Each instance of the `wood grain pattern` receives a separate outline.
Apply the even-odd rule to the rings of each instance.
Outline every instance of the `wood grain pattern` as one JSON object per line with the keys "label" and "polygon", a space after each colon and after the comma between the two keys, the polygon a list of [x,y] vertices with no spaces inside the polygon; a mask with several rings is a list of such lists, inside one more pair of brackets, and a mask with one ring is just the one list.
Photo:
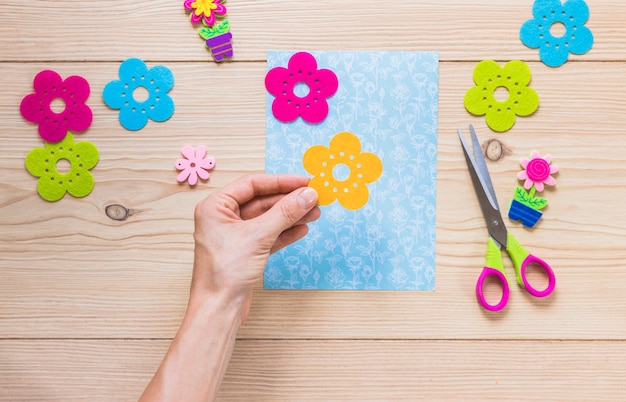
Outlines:
{"label": "wood grain pattern", "polygon": [[[340,401],[349,400],[464,401],[471,400],[494,401],[535,400],[548,401],[623,401],[623,358],[626,348],[623,342],[499,341],[352,341],[335,341],[239,340],[219,396],[220,401],[262,400],[279,401]],[[14,400],[61,400],[65,401],[96,400],[136,400],[168,346],[168,341],[127,341],[59,340],[23,341],[0,341],[3,363],[0,367],[0,395],[8,399],[8,394],[1,394],[8,384],[15,392]]]}
{"label": "wood grain pattern", "polygon": [[[249,320],[242,329],[221,395],[221,400],[625,400],[626,312],[626,215],[622,212],[626,193],[626,26],[626,3],[615,0],[588,0],[595,43],[591,51],[554,70],[539,62],[536,51],[522,46],[518,38],[519,25],[529,18],[532,1],[504,2],[491,0],[395,1],[392,7],[372,0],[315,1],[233,0],[228,4],[236,56],[231,63],[213,64],[178,1],[33,1],[28,3],[0,0],[0,309],[0,400],[135,400],[154,371],[182,317],[186,303],[192,258],[193,206],[208,193],[247,173],[265,170],[265,56],[267,49],[434,50],[441,52],[437,197],[436,292],[363,292],[257,291]],[[486,231],[468,176],[455,129],[474,123],[481,140],[498,139],[506,150],[504,157],[489,166],[501,204],[509,204],[520,159],[534,149],[551,154],[561,169],[554,189],[546,190],[550,204],[536,230],[509,224],[520,241],[555,267],[558,291],[548,300],[534,300],[513,286],[510,305],[502,315],[485,314],[475,303],[474,283],[484,262]],[[28,150],[42,145],[34,126],[19,116],[19,101],[31,91],[34,74],[47,67],[65,76],[82,74],[92,86],[88,103],[95,114],[90,129],[76,137],[96,143],[102,157],[93,172],[97,186],[86,199],[67,197],[55,204],[41,200],[35,190],[36,180],[23,167]],[[498,135],[488,130],[482,118],[470,116],[461,103],[477,61],[486,58],[506,61],[517,58],[528,61],[534,75],[531,84],[540,95],[540,109],[530,117],[518,119],[513,130]],[[150,65],[164,64],[174,71],[176,112],[170,121],[130,133],[119,126],[117,115],[100,100],[104,84],[115,78],[120,60],[140,56]],[[193,189],[176,183],[174,163],[182,146],[205,144],[218,162],[209,181]],[[119,221],[106,216],[106,207],[116,204],[130,210],[129,218]]]}

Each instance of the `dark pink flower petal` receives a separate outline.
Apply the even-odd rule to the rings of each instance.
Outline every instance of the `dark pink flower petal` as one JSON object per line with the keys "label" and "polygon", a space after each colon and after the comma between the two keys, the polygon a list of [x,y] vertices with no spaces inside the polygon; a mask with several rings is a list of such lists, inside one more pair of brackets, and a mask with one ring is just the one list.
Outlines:
{"label": "dark pink flower petal", "polygon": [[85,102],[88,98],[90,94],[90,89],[89,84],[85,78],[78,76],[71,76],[63,81],[62,86],[64,95],[63,97],[66,101],[66,103],[75,102]]}
{"label": "dark pink flower petal", "polygon": [[329,111],[328,107],[328,103],[324,99],[320,99],[314,106],[304,107],[301,112],[301,116],[305,121],[310,123],[315,124],[322,122],[326,117]]}
{"label": "dark pink flower petal", "polygon": [[318,94],[326,98],[330,97],[335,94],[338,88],[338,79],[335,73],[330,70],[326,69],[322,69],[318,71],[317,70],[316,79],[320,81],[315,83],[319,90]]}
{"label": "dark pink flower petal", "polygon": [[317,70],[317,62],[313,55],[309,53],[305,52],[298,52],[291,57],[288,65],[288,69],[293,73],[300,71],[303,73],[314,72]]}
{"label": "dark pink flower petal", "polygon": [[62,85],[62,79],[60,75],[54,71],[50,70],[43,70],[37,74],[34,80],[33,85],[35,92],[43,94],[48,91],[52,90],[52,88],[60,88]]}
{"label": "dark pink flower petal", "polygon": [[276,67],[269,71],[266,76],[265,80],[265,84],[268,91],[271,95],[277,96],[281,95],[285,89],[289,88],[289,91],[293,92],[293,85],[296,85],[292,81],[289,76],[289,72],[286,68],[280,67]]}
{"label": "dark pink flower petal", "polygon": [[279,121],[284,122],[290,122],[296,120],[300,113],[299,109],[294,106],[286,99],[277,97],[274,101],[272,105],[272,111],[274,115]]}

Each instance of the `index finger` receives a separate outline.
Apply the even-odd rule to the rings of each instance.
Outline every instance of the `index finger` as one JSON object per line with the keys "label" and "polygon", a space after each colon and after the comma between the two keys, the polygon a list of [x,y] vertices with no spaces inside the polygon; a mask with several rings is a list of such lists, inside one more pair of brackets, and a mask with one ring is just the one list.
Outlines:
{"label": "index finger", "polygon": [[233,199],[240,205],[247,203],[257,197],[278,194],[287,194],[299,188],[307,186],[309,178],[303,176],[286,174],[252,174],[243,177],[229,184],[222,189],[222,192]]}

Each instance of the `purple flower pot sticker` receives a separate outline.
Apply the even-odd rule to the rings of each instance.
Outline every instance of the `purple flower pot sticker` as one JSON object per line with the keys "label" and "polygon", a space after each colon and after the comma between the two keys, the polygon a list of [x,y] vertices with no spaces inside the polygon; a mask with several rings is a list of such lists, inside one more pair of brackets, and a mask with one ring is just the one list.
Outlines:
{"label": "purple flower pot sticker", "polygon": [[224,58],[233,58],[232,35],[229,31],[230,29],[230,25],[228,21],[224,21],[215,27],[207,27],[201,28],[198,32],[201,37],[205,40],[206,45],[209,49],[215,60],[215,61],[219,62],[224,60]]}

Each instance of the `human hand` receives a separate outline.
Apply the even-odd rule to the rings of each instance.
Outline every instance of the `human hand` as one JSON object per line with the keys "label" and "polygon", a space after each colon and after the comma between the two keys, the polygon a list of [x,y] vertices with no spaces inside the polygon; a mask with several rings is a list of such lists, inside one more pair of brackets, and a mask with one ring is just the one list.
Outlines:
{"label": "human hand", "polygon": [[244,177],[211,194],[197,205],[195,211],[195,252],[194,269],[191,288],[191,298],[220,294],[228,299],[241,301],[241,322],[245,321],[250,303],[253,286],[261,280],[269,255],[298,240],[308,233],[308,224],[320,217],[320,209],[316,206],[318,197],[314,189],[307,187],[309,178],[291,175],[272,175],[258,174]]}

